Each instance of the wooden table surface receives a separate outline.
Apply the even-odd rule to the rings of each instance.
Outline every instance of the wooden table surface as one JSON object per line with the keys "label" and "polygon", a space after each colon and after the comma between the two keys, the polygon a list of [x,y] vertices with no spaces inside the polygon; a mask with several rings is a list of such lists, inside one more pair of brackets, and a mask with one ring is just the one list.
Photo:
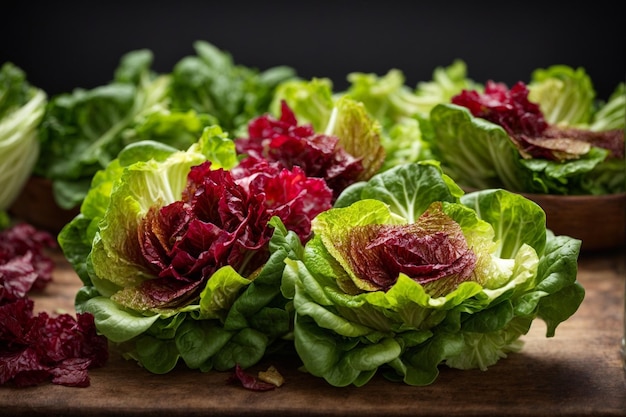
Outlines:
{"label": "wooden table surface", "polygon": [[[578,279],[586,289],[585,299],[576,314],[559,326],[553,338],[545,338],[545,324],[537,319],[524,337],[525,345],[521,352],[512,354],[487,370],[460,371],[443,367],[437,380],[428,387],[413,387],[376,377],[363,387],[332,387],[323,380],[298,371],[298,358],[267,358],[250,372],[265,369],[270,365],[275,365],[285,378],[285,384],[271,391],[255,392],[227,383],[230,373],[203,373],[182,368],[165,375],[156,375],[142,369],[134,362],[125,360],[114,350],[110,350],[110,359],[104,367],[90,371],[91,385],[85,388],[65,387],[49,383],[27,389],[0,385],[0,415],[25,416],[47,415],[78,416],[122,415],[127,416],[310,416],[491,416],[626,416],[626,381],[621,359],[620,344],[624,329],[624,286],[626,275],[625,249],[620,249],[600,254],[580,254]],[[59,253],[53,280],[44,293],[33,297],[37,311],[74,313],[74,295],[82,283]]]}

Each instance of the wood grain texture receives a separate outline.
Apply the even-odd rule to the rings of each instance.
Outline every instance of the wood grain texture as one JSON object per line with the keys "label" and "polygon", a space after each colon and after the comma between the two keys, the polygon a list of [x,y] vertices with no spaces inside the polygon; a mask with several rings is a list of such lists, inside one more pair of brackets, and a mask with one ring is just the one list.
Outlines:
{"label": "wood grain texture", "polygon": [[[612,252],[580,255],[578,279],[586,289],[586,297],[576,314],[557,328],[555,338],[545,338],[545,323],[537,320],[524,338],[525,346],[521,352],[510,355],[485,371],[462,371],[441,367],[440,377],[429,387],[413,387],[376,377],[365,386],[338,388],[298,370],[299,362],[295,357],[269,357],[250,371],[264,370],[270,365],[275,365],[287,381],[282,387],[267,392],[253,392],[227,382],[230,373],[192,371],[181,367],[165,375],[151,374],[112,350],[109,362],[104,367],[90,371],[91,385],[86,388],[72,388],[49,384],[23,389],[0,385],[0,415],[102,416],[107,415],[141,416],[359,416],[626,416],[626,381],[620,353],[620,343],[624,328],[625,249],[621,248]],[[52,282],[43,293],[34,297],[37,311],[73,312],[73,297],[82,283],[62,257],[57,256],[58,265]]]}

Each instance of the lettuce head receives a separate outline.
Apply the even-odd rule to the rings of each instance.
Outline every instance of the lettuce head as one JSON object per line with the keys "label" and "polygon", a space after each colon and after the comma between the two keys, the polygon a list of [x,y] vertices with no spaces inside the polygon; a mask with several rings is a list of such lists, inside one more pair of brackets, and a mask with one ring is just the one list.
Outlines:
{"label": "lettuce head", "polygon": [[619,84],[607,102],[598,101],[590,79],[583,69],[558,65],[534,71],[529,85],[519,81],[510,88],[502,83],[488,82],[483,90],[465,90],[452,98],[449,103],[441,103],[432,108],[425,137],[433,158],[441,161],[444,171],[464,187],[477,189],[492,188],[504,188],[516,192],[563,195],[600,195],[626,192],[625,150],[624,132],[626,101],[624,94],[624,83]]}
{"label": "lettuce head", "polygon": [[313,237],[306,245],[301,259],[286,259],[285,281],[292,281],[295,312],[294,337],[296,349],[307,371],[334,386],[364,385],[379,371],[388,379],[412,385],[428,385],[435,381],[440,366],[462,369],[487,369],[509,353],[522,349],[521,336],[527,333],[534,319],[546,321],[548,338],[554,336],[556,327],[576,311],[584,296],[584,290],[576,280],[577,264],[580,241],[566,236],[554,236],[545,226],[545,214],[539,206],[519,195],[498,188],[465,194],[441,169],[437,161],[424,161],[419,163],[400,165],[344,190],[332,209],[319,214],[313,221]]}
{"label": "lettuce head", "polygon": [[234,143],[218,126],[206,127],[200,139],[184,152],[155,141],[138,142],[125,148],[107,167],[96,174],[78,215],[59,234],[62,249],[84,283],[76,298],[76,311],[93,313],[97,330],[117,346],[124,356],[135,360],[152,373],[167,373],[181,361],[189,368],[205,371],[248,367],[256,363],[272,348],[280,346],[290,335],[293,318],[291,303],[280,291],[285,258],[302,250],[301,243],[310,233],[310,219],[330,206],[332,192],[321,179],[306,177],[299,169],[287,170],[268,164],[249,167],[239,165]]}

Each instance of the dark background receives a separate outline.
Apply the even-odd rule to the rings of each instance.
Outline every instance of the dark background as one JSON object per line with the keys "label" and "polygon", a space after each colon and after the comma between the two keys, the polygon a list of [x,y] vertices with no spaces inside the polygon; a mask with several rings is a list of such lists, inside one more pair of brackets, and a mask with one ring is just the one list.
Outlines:
{"label": "dark background", "polygon": [[584,67],[591,77],[600,98],[606,98],[626,75],[624,18],[616,3],[603,1],[583,2],[482,2],[438,1],[420,2],[384,0],[377,1],[255,2],[227,1],[126,1],[57,1],[39,2],[15,1],[5,2],[0,13],[0,63],[11,61],[26,71],[29,81],[52,95],[78,87],[89,88],[109,83],[123,53],[146,47],[154,53],[154,70],[168,73],[183,56],[195,54],[192,45],[195,40],[205,40],[230,53],[238,64],[263,69],[277,65],[290,65],[304,78],[331,77],[337,92],[347,86],[346,77],[349,72],[371,72],[383,75],[391,68],[402,69],[408,86],[414,87],[418,81],[429,81],[436,66],[449,66],[456,57],[466,61],[469,77],[481,83],[491,79],[512,85],[516,81],[528,81],[533,70],[556,64]]}

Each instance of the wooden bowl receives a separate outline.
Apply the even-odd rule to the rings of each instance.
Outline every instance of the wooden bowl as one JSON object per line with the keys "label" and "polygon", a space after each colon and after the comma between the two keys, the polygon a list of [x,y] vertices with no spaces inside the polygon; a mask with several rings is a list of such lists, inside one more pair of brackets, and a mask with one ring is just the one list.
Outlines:
{"label": "wooden bowl", "polygon": [[556,235],[565,235],[582,240],[581,250],[586,252],[615,249],[626,244],[626,193],[597,196],[565,196],[519,193],[542,207],[546,214],[547,228],[552,230]]}
{"label": "wooden bowl", "polygon": [[79,213],[79,208],[68,210],[59,207],[53,197],[52,184],[50,180],[45,178],[35,176],[31,176],[14,202],[8,211],[14,217],[18,220],[26,222],[40,229],[56,234]]}
{"label": "wooden bowl", "polygon": [[[605,250],[614,250],[622,247],[626,248],[626,193],[621,193],[595,196],[591,195],[559,195],[524,193],[518,193],[536,203],[546,212],[546,227],[551,230],[557,235],[565,235],[582,240],[581,251],[588,252],[593,252]],[[462,187],[466,193],[477,191],[477,189],[469,187]]]}

